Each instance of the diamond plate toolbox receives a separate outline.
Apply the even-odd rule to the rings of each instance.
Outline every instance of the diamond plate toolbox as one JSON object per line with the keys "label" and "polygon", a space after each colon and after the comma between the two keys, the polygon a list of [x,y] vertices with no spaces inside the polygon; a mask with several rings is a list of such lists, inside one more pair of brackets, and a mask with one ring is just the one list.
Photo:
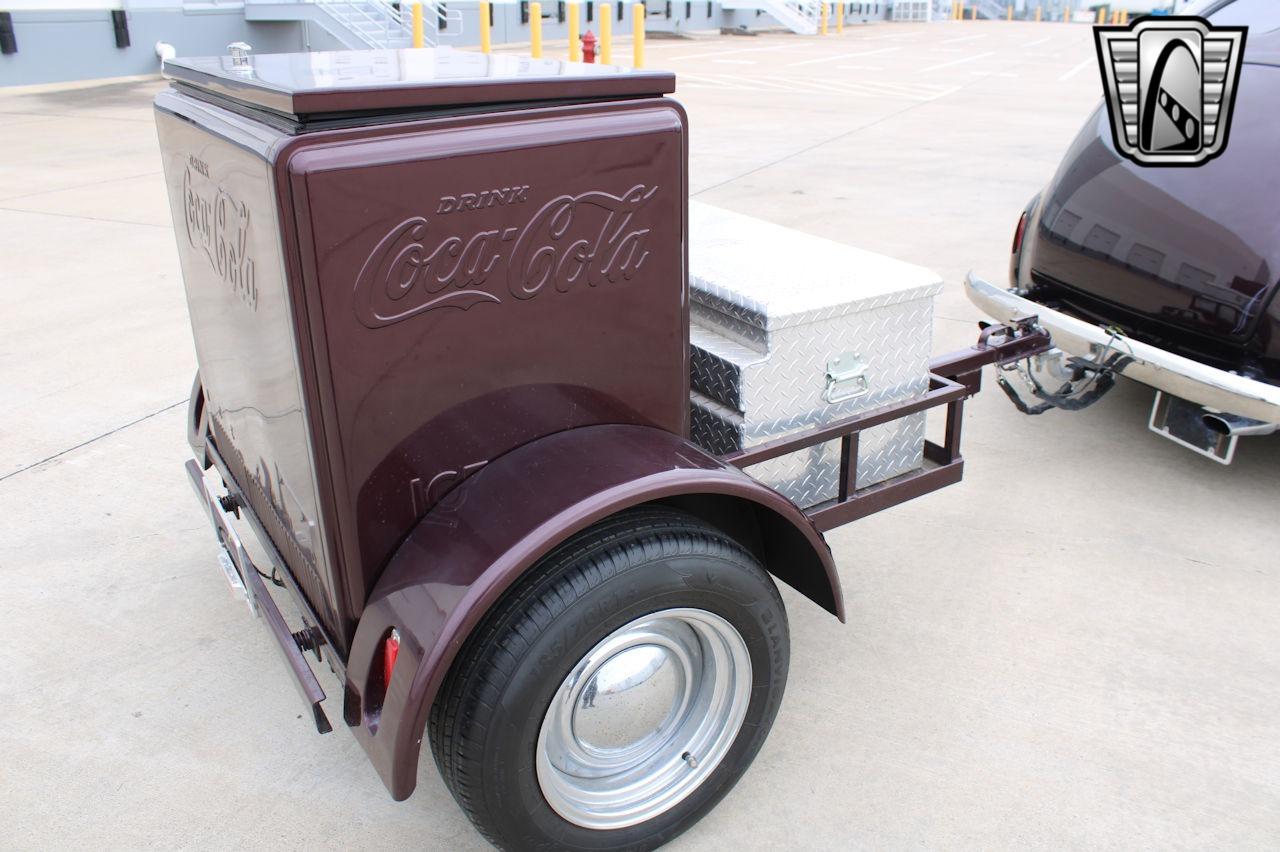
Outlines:
{"label": "diamond plate toolbox", "polygon": [[[691,394],[691,438],[705,449],[720,456],[927,392],[932,340],[932,304],[942,286],[940,277],[927,269],[700,203],[690,201]],[[749,468],[747,472],[806,509],[837,498],[840,454],[838,439]],[[921,467],[926,418],[922,412],[860,433],[857,488],[863,488]]]}

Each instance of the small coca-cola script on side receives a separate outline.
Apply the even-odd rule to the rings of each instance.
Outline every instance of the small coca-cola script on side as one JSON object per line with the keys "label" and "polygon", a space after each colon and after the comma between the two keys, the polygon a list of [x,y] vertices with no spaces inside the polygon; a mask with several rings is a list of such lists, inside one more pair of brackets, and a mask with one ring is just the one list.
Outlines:
{"label": "small coca-cola script on side", "polygon": [[259,294],[250,243],[250,212],[247,205],[210,180],[207,163],[190,155],[183,179],[183,209],[189,245],[203,252],[212,270],[250,309],[257,311]]}
{"label": "small coca-cola script on side", "polygon": [[[556,197],[538,209],[525,226],[476,230],[470,237],[454,235],[433,239],[431,222],[421,215],[401,222],[379,241],[361,269],[355,285],[355,312],[362,325],[377,329],[438,308],[468,309],[482,303],[502,303],[501,289],[518,300],[529,300],[551,289],[563,294],[580,285],[593,286],[630,280],[650,255],[646,245],[651,228],[645,221],[646,207],[659,188],[636,185],[619,196],[597,191]],[[493,285],[505,267],[505,288]]]}

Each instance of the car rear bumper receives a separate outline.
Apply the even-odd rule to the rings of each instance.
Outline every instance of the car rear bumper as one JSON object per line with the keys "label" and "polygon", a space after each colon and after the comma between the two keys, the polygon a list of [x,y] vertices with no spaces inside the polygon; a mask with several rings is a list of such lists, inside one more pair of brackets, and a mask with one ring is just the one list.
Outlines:
{"label": "car rear bumper", "polygon": [[967,298],[996,321],[1004,324],[1014,318],[1037,315],[1041,326],[1049,331],[1056,346],[1071,355],[1092,356],[1108,348],[1129,355],[1133,359],[1120,369],[1121,375],[1208,408],[1268,423],[1280,423],[1280,387],[1218,369],[1112,332],[1044,306],[983,280],[970,272],[964,282]]}

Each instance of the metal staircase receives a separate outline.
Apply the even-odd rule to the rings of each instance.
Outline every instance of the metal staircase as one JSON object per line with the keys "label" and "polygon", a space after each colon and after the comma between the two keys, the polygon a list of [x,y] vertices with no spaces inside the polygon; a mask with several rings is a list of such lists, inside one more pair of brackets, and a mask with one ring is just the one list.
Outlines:
{"label": "metal staircase", "polygon": [[400,48],[412,46],[412,28],[390,4],[381,0],[311,0],[321,7],[365,46],[373,48]]}
{"label": "metal staircase", "polygon": [[[397,7],[387,0],[245,0],[245,15],[247,20],[262,21],[304,21],[319,26],[349,49],[407,48],[412,46],[411,5],[406,2]],[[424,42],[427,47],[437,44],[441,21],[446,20],[452,31],[460,31],[462,22],[461,13],[456,10],[445,11],[436,0],[423,0]]]}
{"label": "metal staircase", "polygon": [[995,20],[1004,20],[1007,16],[1008,10],[1008,6],[1012,4],[1012,0],[1008,2],[1003,2],[1003,0],[968,0],[967,5],[976,6],[979,17]]}
{"label": "metal staircase", "polygon": [[721,7],[726,10],[761,10],[794,32],[805,35],[812,35],[818,32],[821,16],[822,3],[817,0],[722,0]]}

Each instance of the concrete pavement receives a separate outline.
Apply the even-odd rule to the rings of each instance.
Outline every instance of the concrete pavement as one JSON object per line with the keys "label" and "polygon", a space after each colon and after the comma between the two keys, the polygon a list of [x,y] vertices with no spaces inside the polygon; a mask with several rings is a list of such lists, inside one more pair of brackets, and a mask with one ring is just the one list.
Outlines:
{"label": "concrete pavement", "polygon": [[[1280,438],[1242,441],[1235,465],[1224,469],[1146,431],[1150,392],[1126,384],[1088,412],[1023,417],[989,384],[967,410],[964,483],[831,533],[850,611],[844,627],[785,589],[793,640],[791,684],[774,732],[746,778],[708,818],[672,845],[672,849],[1273,848],[1280,833],[1280,512]],[[195,364],[149,104],[159,80],[0,94],[0,617],[0,704],[8,723],[0,728],[0,848],[484,848],[424,757],[418,791],[407,803],[392,803],[351,736],[314,734],[272,646],[216,570],[214,540],[184,478],[184,407]],[[649,43],[649,66],[676,69],[691,122],[691,183],[699,199],[938,269],[949,283],[937,307],[935,352],[972,343],[977,315],[960,294],[959,279],[971,267],[1001,279],[1017,213],[1047,178],[1100,95],[1088,26],[968,22],[853,28],[821,39],[787,35]]]}

